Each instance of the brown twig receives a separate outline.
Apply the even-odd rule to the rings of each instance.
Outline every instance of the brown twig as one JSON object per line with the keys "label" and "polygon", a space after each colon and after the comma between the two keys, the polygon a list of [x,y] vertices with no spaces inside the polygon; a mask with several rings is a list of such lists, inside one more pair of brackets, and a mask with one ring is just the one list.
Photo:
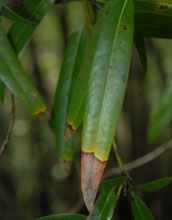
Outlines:
{"label": "brown twig", "polygon": [[10,120],[9,124],[8,129],[5,140],[3,142],[0,149],[0,158],[1,158],[5,151],[7,147],[9,140],[10,140],[13,127],[14,123],[15,115],[15,100],[13,94],[11,94],[11,111]]}
{"label": "brown twig", "polygon": [[[171,149],[172,147],[172,139],[167,142],[161,145],[151,152],[135,160],[128,163],[124,164],[124,168],[126,171],[130,171],[139,167],[146,164],[146,163],[150,162],[155,159],[169,149]],[[104,179],[105,179],[111,176],[118,175],[121,173],[120,168],[118,167],[108,170],[104,175]]]}

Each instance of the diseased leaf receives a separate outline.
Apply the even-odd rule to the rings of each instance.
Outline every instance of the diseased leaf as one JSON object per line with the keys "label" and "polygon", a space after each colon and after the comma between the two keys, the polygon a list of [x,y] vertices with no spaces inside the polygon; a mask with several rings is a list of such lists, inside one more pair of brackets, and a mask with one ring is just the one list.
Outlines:
{"label": "diseased leaf", "polygon": [[86,216],[78,214],[61,214],[57,215],[53,215],[42,217],[35,219],[36,220],[86,220]]}
{"label": "diseased leaf", "polygon": [[32,22],[29,20],[28,20],[25,18],[19,15],[6,6],[4,6],[0,12],[0,15],[13,21],[16,22],[28,24],[34,23]]}
{"label": "diseased leaf", "polygon": [[144,37],[161,38],[172,38],[172,4],[165,4],[165,1],[160,1],[156,2],[150,1],[140,0],[136,0],[134,1],[135,9],[135,22],[136,28]]}
{"label": "diseased leaf", "polygon": [[[86,35],[85,31],[82,27],[81,29],[75,32],[71,37],[65,50],[64,57],[60,73],[60,75],[56,90],[53,109],[52,114],[52,119],[51,124],[55,133],[56,137],[56,144],[58,156],[59,161],[68,161],[70,160],[66,158],[66,153],[64,140],[64,138],[66,142],[70,137],[74,131],[71,126],[66,124],[68,110],[73,93],[74,86],[81,67],[82,61],[84,54],[86,42]],[[71,156],[70,161],[72,158]]]}
{"label": "diseased leaf", "polygon": [[42,99],[39,93],[28,76],[25,72],[18,59],[2,28],[0,26],[0,78],[6,86],[27,108],[29,110],[35,115],[40,116],[44,119],[49,115],[47,111],[47,108]]}
{"label": "diseased leaf", "polygon": [[2,103],[3,103],[5,95],[5,87],[4,83],[0,80],[0,99]]}
{"label": "diseased leaf", "polygon": [[147,137],[149,141],[154,141],[161,133],[170,122],[170,121],[172,117],[172,101],[171,103],[172,95],[172,79],[171,79],[169,80],[168,80],[167,84],[164,89],[162,96],[161,96],[159,101],[153,110],[150,117],[150,121],[148,127],[147,133]]}
{"label": "diseased leaf", "polygon": [[98,22],[93,31],[88,47],[93,44],[93,46],[87,59],[87,66],[86,71],[88,71],[90,76],[88,84],[88,92],[86,102],[86,106],[83,123],[82,147],[81,170],[81,184],[85,203],[91,214],[93,212],[94,202],[98,186],[106,164],[117,125],[124,97],[128,77],[132,47],[134,20],[134,9],[132,0],[121,0],[113,1],[109,0],[98,21]]}
{"label": "diseased leaf", "polygon": [[119,177],[103,181],[100,182],[99,189],[97,190],[101,191],[106,190],[110,190],[115,187],[116,187],[127,180],[127,177],[125,176],[121,177]]}
{"label": "diseased leaf", "polygon": [[10,29],[9,33],[9,37],[18,55],[20,55],[27,44],[30,40],[35,30],[42,19],[52,4],[53,4],[54,0],[28,0],[30,1],[26,1],[26,3],[20,15],[27,18],[29,20],[37,22],[38,23],[31,24],[27,24],[16,22],[14,23]]}
{"label": "diseased leaf", "polygon": [[172,182],[172,177],[165,177],[160,179],[147,183],[142,185],[136,186],[137,188],[145,191],[151,191],[158,190],[165,187],[170,183]]}
{"label": "diseased leaf", "polygon": [[131,205],[132,213],[134,217],[135,220],[154,220],[154,218],[150,210],[149,209],[141,199],[133,193],[132,192]]}

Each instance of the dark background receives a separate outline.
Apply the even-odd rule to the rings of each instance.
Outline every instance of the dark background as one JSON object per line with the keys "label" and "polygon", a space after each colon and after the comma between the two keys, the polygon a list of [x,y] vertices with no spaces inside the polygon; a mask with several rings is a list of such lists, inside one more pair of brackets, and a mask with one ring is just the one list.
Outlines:
{"label": "dark background", "polygon": [[[16,117],[12,136],[8,148],[3,156],[0,160],[0,220],[30,220],[40,216],[58,213],[65,213],[70,212],[87,214],[87,210],[83,204],[80,185],[80,147],[81,127],[77,133],[75,159],[73,163],[71,175],[67,178],[61,169],[57,161],[54,135],[50,129],[47,122],[41,122],[30,114],[21,103],[16,100]],[[152,143],[148,143],[146,139],[146,134],[148,123],[152,110],[158,105],[162,93],[170,77],[172,69],[171,55],[172,47],[172,41],[169,40],[145,39],[148,58],[148,70],[145,83],[142,83],[142,72],[137,54],[133,45],[133,54],[130,75],[124,104],[116,136],[118,145],[118,150],[124,163],[131,161],[151,151],[161,144],[169,140],[172,136],[172,124],[170,123],[160,135],[156,141]],[[65,46],[70,35],[84,21],[84,14],[81,2],[75,2],[66,4],[53,6],[47,14],[36,31],[32,40],[22,56],[21,60],[25,69],[29,73],[50,109],[52,108],[53,100],[60,67]],[[172,150],[168,150],[158,158],[130,172],[133,179],[133,184],[140,184],[166,176],[172,176]],[[154,192],[136,192],[145,202],[152,211],[156,220],[172,220],[172,184],[164,189]],[[8,127],[10,114],[10,96],[7,90],[4,104],[0,103],[0,143],[2,143]],[[133,219],[130,212],[128,197],[123,194],[120,199],[116,212],[116,219],[123,220],[129,220]],[[112,151],[105,171],[105,175],[111,167],[117,167],[116,159]],[[2,22],[9,28],[10,24],[5,18]]]}

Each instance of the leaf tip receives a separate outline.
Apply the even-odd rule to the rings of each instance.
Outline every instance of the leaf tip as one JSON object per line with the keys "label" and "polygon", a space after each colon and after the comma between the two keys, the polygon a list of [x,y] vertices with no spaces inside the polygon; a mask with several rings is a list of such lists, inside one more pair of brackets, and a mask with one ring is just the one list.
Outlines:
{"label": "leaf tip", "polygon": [[47,110],[41,111],[35,114],[40,120],[50,120],[51,119],[51,115],[50,111],[46,109]]}
{"label": "leaf tip", "polygon": [[98,189],[99,184],[102,177],[103,172],[106,164],[106,162],[102,161],[95,157],[94,153],[86,153],[82,152],[81,159],[81,184],[84,200],[86,206],[90,214],[93,215],[94,213],[94,203]]}

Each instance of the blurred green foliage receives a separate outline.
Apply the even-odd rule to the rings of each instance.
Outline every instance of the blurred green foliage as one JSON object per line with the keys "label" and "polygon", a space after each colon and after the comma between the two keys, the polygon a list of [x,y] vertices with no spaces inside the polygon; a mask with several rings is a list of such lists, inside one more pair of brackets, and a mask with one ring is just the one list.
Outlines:
{"label": "blurred green foliage", "polygon": [[[41,216],[57,213],[78,212],[78,213],[87,214],[86,208],[84,207],[80,187],[80,135],[77,133],[76,143],[77,149],[75,153],[75,160],[73,164],[71,176],[67,177],[57,162],[57,158],[55,144],[55,137],[47,123],[39,121],[35,118],[25,109],[23,105],[16,100],[17,104],[16,118],[13,131],[12,137],[6,152],[0,161],[0,219],[5,220],[29,220]],[[137,53],[134,49],[133,53],[131,71],[130,77],[127,89],[127,93],[117,132],[117,141],[119,144],[119,153],[125,162],[130,161],[152,150],[172,137],[172,124],[170,122],[154,143],[148,143],[146,139],[146,134],[149,117],[159,103],[166,84],[171,78],[172,65],[171,60],[172,40],[145,39],[148,58],[148,69],[146,79],[142,87],[142,73]],[[36,31],[32,40],[22,55],[21,60],[24,67],[30,75],[48,104],[49,108],[52,108],[53,101],[64,49],[69,36],[81,25],[84,19],[84,14],[82,4],[78,2],[74,2],[66,4],[53,6],[46,15]],[[168,151],[155,160],[135,170],[131,171],[135,184],[140,184],[144,182],[164,176],[171,176],[172,152]],[[144,202],[151,208],[156,220],[170,220],[172,216],[171,210],[172,198],[168,195],[172,195],[172,187],[170,184],[167,189],[154,193],[154,192],[143,194]],[[4,104],[0,103],[0,143],[2,143],[7,130],[10,112],[10,103],[9,92],[6,92]],[[117,209],[117,219],[127,220],[130,213],[128,209],[128,200],[124,195],[120,200]],[[117,166],[112,152],[106,169]],[[2,22],[7,31],[11,23],[5,19]],[[119,212],[125,208],[126,212]]]}

